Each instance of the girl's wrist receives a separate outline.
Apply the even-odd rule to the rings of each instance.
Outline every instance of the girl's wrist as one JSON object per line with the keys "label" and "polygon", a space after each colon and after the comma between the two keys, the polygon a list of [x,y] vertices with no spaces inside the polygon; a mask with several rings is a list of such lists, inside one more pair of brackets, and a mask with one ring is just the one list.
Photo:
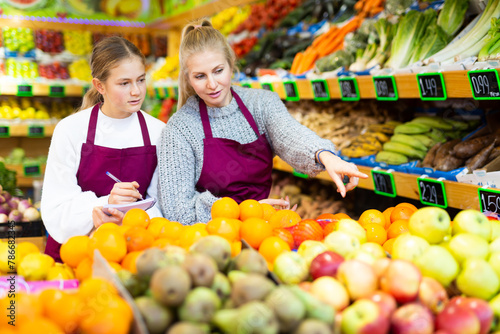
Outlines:
{"label": "girl's wrist", "polygon": [[[327,155],[329,152],[332,156],[336,156],[335,153],[330,150],[322,149],[320,150],[318,150],[315,155],[316,161],[318,163],[324,167],[325,167],[325,164],[323,162],[325,159],[325,154]],[[323,159],[320,157],[323,156]]]}

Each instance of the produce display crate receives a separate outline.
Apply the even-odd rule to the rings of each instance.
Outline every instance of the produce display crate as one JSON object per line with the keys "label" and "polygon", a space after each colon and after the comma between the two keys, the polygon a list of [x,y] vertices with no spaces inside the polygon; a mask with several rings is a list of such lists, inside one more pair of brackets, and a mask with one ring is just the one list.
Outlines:
{"label": "produce display crate", "polygon": [[[15,222],[14,230],[16,239],[18,238],[31,237],[38,237],[45,236],[46,232],[44,225],[41,219],[33,222]],[[0,224],[0,239],[5,239],[13,235],[9,234],[10,228],[9,224],[5,223]]]}

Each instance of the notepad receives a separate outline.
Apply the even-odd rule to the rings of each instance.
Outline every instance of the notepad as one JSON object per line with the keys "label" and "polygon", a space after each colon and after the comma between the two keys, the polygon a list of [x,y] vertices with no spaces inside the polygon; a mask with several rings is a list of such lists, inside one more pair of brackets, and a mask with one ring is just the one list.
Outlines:
{"label": "notepad", "polygon": [[156,198],[148,198],[148,199],[126,204],[105,204],[103,207],[103,211],[107,214],[109,215],[108,208],[114,208],[124,213],[125,213],[131,209],[135,208],[139,208],[145,210],[147,210],[154,206],[156,202]]}

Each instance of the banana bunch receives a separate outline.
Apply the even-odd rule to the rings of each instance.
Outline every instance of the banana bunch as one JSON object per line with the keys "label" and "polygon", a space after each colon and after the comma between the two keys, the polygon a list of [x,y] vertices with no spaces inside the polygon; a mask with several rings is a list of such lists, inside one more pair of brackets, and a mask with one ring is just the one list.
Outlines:
{"label": "banana bunch", "polygon": [[469,127],[469,123],[455,120],[446,120],[440,117],[426,116],[416,118],[409,122],[399,125],[394,128],[394,135],[383,145],[383,149],[378,153],[375,159],[376,161],[394,165],[398,165],[406,163],[411,160],[423,160],[431,147],[438,143],[443,143],[450,139],[454,139],[462,137]]}
{"label": "banana bunch", "polygon": [[218,30],[224,35],[226,36],[230,34],[234,30],[244,21],[247,19],[251,11],[251,7],[248,5],[241,7],[231,7],[224,10],[213,16],[211,20],[213,27]]}
{"label": "banana bunch", "polygon": [[156,71],[152,74],[152,78],[156,81],[157,80],[167,79],[168,78],[177,79],[179,74],[179,58],[176,54],[176,56],[172,56],[168,57],[165,58],[165,63]]}
{"label": "banana bunch", "polygon": [[399,122],[391,121],[383,124],[372,124],[368,126],[368,130],[364,133],[352,139],[349,146],[341,150],[341,154],[347,157],[356,158],[367,156],[375,154],[382,150],[384,143],[388,142],[390,137],[393,133],[396,126],[400,124]]}

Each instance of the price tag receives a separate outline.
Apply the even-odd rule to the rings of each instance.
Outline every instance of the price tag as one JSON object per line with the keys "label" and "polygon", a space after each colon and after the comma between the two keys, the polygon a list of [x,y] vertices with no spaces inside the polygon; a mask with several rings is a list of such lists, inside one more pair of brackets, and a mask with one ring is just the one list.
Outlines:
{"label": "price tag", "polygon": [[471,89],[474,99],[479,100],[491,100],[500,99],[500,93],[498,73],[495,69],[488,70],[483,70],[469,71],[468,74]]}
{"label": "price tag", "polygon": [[389,101],[394,101],[398,100],[398,94],[397,90],[394,76],[374,76],[373,79],[376,95],[376,100]]}
{"label": "price tag", "polygon": [[49,86],[49,96],[52,97],[65,97],[65,87],[60,85]]}
{"label": "price tag", "polygon": [[5,138],[10,137],[10,127],[6,125],[2,125],[1,127],[0,125],[0,138]]}
{"label": "price tag", "polygon": [[386,196],[391,197],[396,197],[396,189],[393,174],[389,172],[377,170],[371,170],[371,172],[374,184],[374,192],[377,194]]}
{"label": "price tag", "polygon": [[168,87],[163,87],[164,97],[164,98],[168,98],[170,96]]}
{"label": "price tag", "polygon": [[33,96],[33,89],[32,85],[18,85],[17,88],[17,96],[29,97]]}
{"label": "price tag", "polygon": [[271,83],[262,83],[261,85],[262,89],[264,89],[270,91],[274,91],[274,89]]}
{"label": "price tag", "polygon": [[340,87],[341,95],[341,100],[346,101],[356,101],[360,100],[360,96],[358,87],[357,82],[355,78],[346,77],[342,77],[338,79],[338,82]]}
{"label": "price tag", "polygon": [[25,176],[40,176],[41,174],[41,168],[39,164],[27,164],[23,166]]}
{"label": "price tag", "polygon": [[242,83],[241,87],[242,85],[242,87],[251,88],[251,84],[249,83]]}
{"label": "price tag", "polygon": [[178,91],[178,86],[174,86],[173,89],[174,93],[174,97],[177,98],[179,96]]}
{"label": "price tag", "polygon": [[297,171],[294,168],[292,172],[292,173],[294,176],[306,179],[308,178],[308,175],[303,173],[301,173]]}
{"label": "price tag", "polygon": [[90,88],[90,86],[83,86],[82,91],[82,96],[85,95]]}
{"label": "price tag", "polygon": [[161,99],[160,92],[158,87],[155,87],[154,90],[155,94],[155,98],[157,99]]}
{"label": "price tag", "polygon": [[419,177],[417,179],[420,197],[420,201],[424,204],[443,208],[447,208],[447,201],[444,183],[439,180],[430,179]]}
{"label": "price tag", "polygon": [[421,100],[446,100],[447,96],[443,76],[441,73],[417,73],[417,78],[420,96]]}
{"label": "price tag", "polygon": [[479,188],[478,190],[479,200],[481,212],[489,211],[500,214],[500,190],[489,189]]}
{"label": "price tag", "polygon": [[311,80],[311,83],[313,91],[314,97],[314,101],[329,101],[330,99],[330,95],[328,85],[325,79],[315,79],[315,80]]}
{"label": "price tag", "polygon": [[44,126],[34,125],[32,125],[28,127],[28,137],[33,137],[37,138],[40,137],[44,137]]}
{"label": "price tag", "polygon": [[284,87],[287,101],[299,101],[300,99],[300,97],[298,91],[297,86],[295,81],[286,81],[282,84],[284,84]]}

